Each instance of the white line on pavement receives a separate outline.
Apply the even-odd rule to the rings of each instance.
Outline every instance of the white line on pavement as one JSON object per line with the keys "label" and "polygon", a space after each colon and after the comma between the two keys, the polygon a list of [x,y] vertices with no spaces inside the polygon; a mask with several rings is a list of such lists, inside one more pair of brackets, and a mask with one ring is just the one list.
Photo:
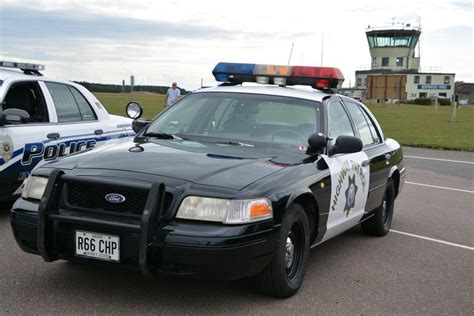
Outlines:
{"label": "white line on pavement", "polygon": [[474,191],[466,190],[462,189],[454,188],[439,186],[413,182],[405,181],[405,184],[408,184],[422,186],[433,188],[448,190],[467,193],[473,194],[474,192]]}
{"label": "white line on pavement", "polygon": [[417,156],[404,155],[405,158],[421,159],[428,160],[440,161],[447,162],[461,163],[468,164],[473,164],[474,166],[474,162],[469,161],[457,160],[446,159],[436,158],[427,157]]}
{"label": "white line on pavement", "polygon": [[414,234],[404,232],[396,230],[390,229],[390,232],[393,232],[399,234],[417,238],[435,242],[447,245],[461,248],[469,250],[474,251],[474,247],[470,247],[465,245],[454,243],[442,240],[432,238]]}

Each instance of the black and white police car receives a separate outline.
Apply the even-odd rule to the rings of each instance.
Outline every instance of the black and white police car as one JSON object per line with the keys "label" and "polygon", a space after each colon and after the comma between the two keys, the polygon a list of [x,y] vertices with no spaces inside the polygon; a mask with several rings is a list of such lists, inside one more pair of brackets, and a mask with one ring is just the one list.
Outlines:
{"label": "black and white police car", "polygon": [[[107,149],[99,149],[46,164],[35,170],[11,211],[11,224],[17,242],[24,251],[42,256],[45,261],[63,259],[72,261],[125,266],[140,269],[145,276],[164,274],[228,280],[256,276],[265,291],[279,297],[292,296],[302,284],[310,249],[358,224],[366,234],[382,236],[389,232],[394,210],[394,202],[404,183],[405,171],[401,147],[396,141],[386,138],[375,118],[361,102],[331,92],[344,80],[341,72],[334,68],[219,63],[212,72],[221,86],[193,92],[162,113],[151,122],[137,120],[135,126],[142,124],[143,128],[134,139]],[[128,109],[130,116],[139,118],[140,106],[132,103]],[[311,85],[310,89],[291,85]],[[252,87],[243,82],[255,82]]]}
{"label": "black and white police car", "polygon": [[67,81],[44,77],[40,72],[45,69],[43,65],[23,63],[0,61],[0,199],[10,199],[14,192],[28,176],[33,168],[42,160],[48,161],[87,149],[103,143],[134,135],[131,125],[132,121],[127,118],[108,114],[106,110],[96,98],[86,89],[80,85]]}

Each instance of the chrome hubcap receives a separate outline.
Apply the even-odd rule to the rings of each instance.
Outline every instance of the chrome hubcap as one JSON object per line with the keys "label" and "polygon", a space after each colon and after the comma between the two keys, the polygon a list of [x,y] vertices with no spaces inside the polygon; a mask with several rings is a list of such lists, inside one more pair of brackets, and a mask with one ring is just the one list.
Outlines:
{"label": "chrome hubcap", "polygon": [[285,263],[287,269],[288,269],[292,266],[294,259],[294,245],[292,239],[288,236],[286,240],[286,244]]}

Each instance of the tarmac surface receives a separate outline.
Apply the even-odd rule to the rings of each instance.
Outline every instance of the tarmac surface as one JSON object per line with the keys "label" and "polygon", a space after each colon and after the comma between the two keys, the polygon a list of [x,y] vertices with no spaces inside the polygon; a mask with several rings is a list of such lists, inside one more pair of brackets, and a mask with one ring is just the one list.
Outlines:
{"label": "tarmac surface", "polygon": [[357,227],[315,248],[311,252],[304,283],[296,295],[284,300],[263,296],[253,289],[253,283],[247,280],[232,282],[213,282],[171,278],[145,279],[137,272],[113,268],[86,266],[59,261],[46,264],[40,257],[23,253],[14,241],[10,226],[8,205],[0,205],[0,314],[91,314],[122,314],[145,313],[182,314],[403,314],[474,314],[474,153],[405,148],[407,175],[405,187],[395,203],[395,212],[391,232],[383,238],[364,236]]}

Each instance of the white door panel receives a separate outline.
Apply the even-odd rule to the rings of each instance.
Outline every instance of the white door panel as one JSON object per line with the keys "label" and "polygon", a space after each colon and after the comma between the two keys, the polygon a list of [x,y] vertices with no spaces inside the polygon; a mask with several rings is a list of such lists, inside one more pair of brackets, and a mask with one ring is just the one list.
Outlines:
{"label": "white door panel", "polygon": [[367,155],[363,152],[340,155],[329,157],[323,154],[323,158],[329,167],[331,175],[331,190],[330,205],[327,226],[327,230],[322,241],[327,240],[337,235],[358,224],[364,213],[368,195],[370,167],[363,167],[362,162],[368,159]]}

